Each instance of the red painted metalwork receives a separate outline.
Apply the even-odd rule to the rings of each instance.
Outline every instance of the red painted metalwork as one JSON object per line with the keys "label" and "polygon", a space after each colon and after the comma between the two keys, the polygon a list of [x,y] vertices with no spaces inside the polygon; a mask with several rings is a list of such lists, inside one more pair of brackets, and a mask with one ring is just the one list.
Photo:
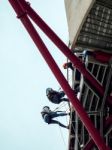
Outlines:
{"label": "red painted metalwork", "polygon": [[[25,0],[18,0],[18,1],[20,4],[23,9],[24,7],[24,10],[26,10],[28,14],[31,18],[41,29],[55,44],[70,60],[74,65],[84,76],[89,82],[94,89],[96,89],[99,94],[103,97],[104,93],[104,89],[93,77],[86,69],[83,63],[74,55],[73,54],[70,50],[64,43],[53,31],[42,19],[30,6],[29,3],[25,2]],[[109,104],[109,107],[112,107],[112,97],[108,96],[108,98],[106,99],[108,99],[107,103]],[[106,59],[109,57],[105,57]]]}
{"label": "red painted metalwork", "polygon": [[93,140],[90,140],[85,146],[83,149],[84,150],[91,150],[93,148],[94,144],[95,144]]}
{"label": "red painted metalwork", "polygon": [[111,115],[106,119],[105,128],[108,128],[111,124],[112,126],[112,115]]}
{"label": "red painted metalwork", "polygon": [[73,105],[79,116],[90,134],[90,135],[96,144],[99,149],[100,150],[110,150],[110,148],[105,145],[105,143],[102,138],[101,138],[99,133],[95,128],[89,118],[87,114],[84,110],[79,101],[76,97],[73,90],[72,90],[67,81],[61,72],[56,63],[49,52],[47,48],[36,31],[31,22],[27,16],[26,13],[19,4],[18,1],[14,0],[9,0],[9,1],[17,14],[23,24],[33,40],[39,50],[54,74],[56,78],[62,87],[68,97]]}
{"label": "red painted metalwork", "polygon": [[[108,117],[105,121],[104,127],[105,129],[104,133],[105,132],[106,133],[112,124],[112,115]],[[83,149],[84,150],[89,150],[93,148],[94,144],[95,144],[93,140],[92,139],[90,140],[89,141],[85,146]]]}
{"label": "red painted metalwork", "polygon": [[107,53],[100,51],[94,51],[93,54],[93,56],[96,60],[101,62],[102,63],[108,63],[111,58],[112,58],[112,54]]}

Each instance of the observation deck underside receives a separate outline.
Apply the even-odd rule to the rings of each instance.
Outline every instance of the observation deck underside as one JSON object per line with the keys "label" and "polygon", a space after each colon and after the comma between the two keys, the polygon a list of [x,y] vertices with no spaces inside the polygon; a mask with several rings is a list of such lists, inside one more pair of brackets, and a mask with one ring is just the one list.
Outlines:
{"label": "observation deck underside", "polygon": [[[109,57],[107,62],[100,61],[95,57],[94,52],[101,57],[107,53],[112,54],[112,0],[82,0],[84,1],[76,0],[65,0],[65,5],[68,25],[69,35],[69,45],[70,49],[74,52],[74,55],[80,56],[86,67],[86,68],[91,75],[105,88],[104,97],[102,97],[98,94],[97,90],[92,88],[91,84],[86,80],[81,73],[81,78],[79,84],[80,90],[77,96],[82,105],[93,123],[95,127],[99,130],[100,134],[104,139],[105,143],[112,149],[112,111],[110,107],[106,101],[108,95],[112,96],[112,62]],[[71,115],[69,137],[69,143],[68,150],[96,150],[98,149],[95,145],[86,129],[75,111],[71,105]],[[72,87],[75,91],[75,85],[77,81],[77,69],[75,69],[72,72],[68,71],[69,79],[72,79]],[[93,53],[92,55],[88,53],[84,56],[84,50],[90,51]],[[97,53],[98,50],[101,53]]]}

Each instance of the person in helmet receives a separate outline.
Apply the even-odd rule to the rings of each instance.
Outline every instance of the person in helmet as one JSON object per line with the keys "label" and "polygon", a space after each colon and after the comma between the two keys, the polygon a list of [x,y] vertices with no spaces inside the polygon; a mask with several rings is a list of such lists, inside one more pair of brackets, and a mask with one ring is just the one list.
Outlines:
{"label": "person in helmet", "polygon": [[69,113],[67,113],[63,111],[51,111],[50,107],[48,106],[44,106],[41,112],[42,117],[45,123],[52,124],[58,124],[60,126],[64,128],[67,128],[68,130],[68,126],[65,125],[56,120],[54,120],[54,118],[62,116],[66,116],[71,114]]}
{"label": "person in helmet", "polygon": [[74,91],[76,95],[77,95],[77,94],[80,90],[80,86],[79,88],[81,76],[80,72],[76,69],[74,69],[74,68],[71,62],[67,62],[69,63],[64,63],[63,66],[64,69],[66,69],[70,68],[72,71],[75,70],[74,80],[75,80],[74,87]]}
{"label": "person in helmet", "polygon": [[63,97],[65,96],[65,95],[64,91],[59,91],[61,92],[56,91],[51,88],[47,88],[46,91],[46,95],[50,102],[51,101],[53,103],[58,104],[62,102],[63,101],[69,102],[68,101],[68,99]]}
{"label": "person in helmet", "polygon": [[71,62],[68,62],[63,64],[63,68],[66,69],[71,68],[69,69],[74,70],[74,68]]}

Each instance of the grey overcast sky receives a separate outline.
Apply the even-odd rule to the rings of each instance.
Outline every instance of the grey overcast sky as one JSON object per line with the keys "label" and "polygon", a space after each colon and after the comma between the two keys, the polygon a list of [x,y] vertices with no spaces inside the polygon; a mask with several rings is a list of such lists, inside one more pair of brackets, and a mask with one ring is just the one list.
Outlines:
{"label": "grey overcast sky", "polygon": [[[47,87],[51,87],[58,90],[60,86],[50,70],[39,52],[20,21],[16,18],[16,14],[7,0],[1,0],[0,3],[0,150],[66,150],[67,146],[68,130],[64,129],[60,129],[58,125],[48,125],[44,123],[40,115],[41,108],[45,105],[49,105],[53,109],[59,106],[50,103],[46,98],[45,91]],[[68,33],[64,2],[64,0],[29,0],[32,6],[38,13],[57,34],[67,45],[68,42]],[[43,40],[44,40],[63,73],[66,77],[66,71],[62,69],[62,64],[66,61],[66,57],[62,55],[54,45],[46,37],[41,31],[37,28]],[[60,120],[67,125],[66,117]]]}

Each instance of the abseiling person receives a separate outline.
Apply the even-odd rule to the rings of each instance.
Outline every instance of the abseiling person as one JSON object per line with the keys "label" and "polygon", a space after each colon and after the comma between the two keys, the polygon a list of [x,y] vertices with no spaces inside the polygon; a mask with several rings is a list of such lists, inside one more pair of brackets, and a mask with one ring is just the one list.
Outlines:
{"label": "abseiling person", "polygon": [[43,119],[45,123],[52,124],[57,124],[62,127],[68,129],[69,129],[69,126],[67,126],[56,120],[54,120],[54,118],[62,116],[66,116],[71,114],[69,113],[67,113],[63,111],[51,111],[50,107],[48,106],[44,106],[41,113]]}
{"label": "abseiling person", "polygon": [[65,96],[65,95],[64,91],[59,91],[59,92],[54,90],[51,88],[47,88],[46,91],[46,95],[50,102],[57,104],[58,104],[64,101],[67,102],[68,102],[68,98],[63,97]]}

